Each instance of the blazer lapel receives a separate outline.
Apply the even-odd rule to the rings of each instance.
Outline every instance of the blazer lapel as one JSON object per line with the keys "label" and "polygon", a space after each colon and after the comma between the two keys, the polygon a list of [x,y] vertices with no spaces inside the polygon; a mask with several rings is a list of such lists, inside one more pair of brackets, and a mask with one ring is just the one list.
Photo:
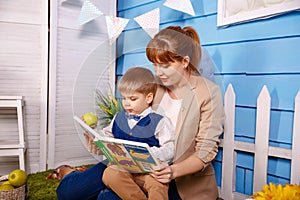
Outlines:
{"label": "blazer lapel", "polygon": [[195,96],[193,89],[195,88],[195,82],[193,76],[191,76],[190,83],[187,87],[186,85],[186,90],[185,90],[181,107],[178,118],[176,128],[175,135],[175,139],[176,143],[175,146],[176,148],[174,149],[177,149],[178,138],[181,134],[180,133],[183,125],[188,113],[189,113],[190,109],[192,109],[191,106],[193,100]]}

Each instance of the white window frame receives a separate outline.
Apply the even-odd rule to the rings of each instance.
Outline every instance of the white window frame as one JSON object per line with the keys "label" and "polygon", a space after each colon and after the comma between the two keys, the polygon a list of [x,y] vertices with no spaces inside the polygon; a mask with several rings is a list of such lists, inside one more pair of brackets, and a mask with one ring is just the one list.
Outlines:
{"label": "white window frame", "polygon": [[[107,35],[104,31],[100,33],[96,31],[93,32],[92,28],[97,27],[106,28],[102,25],[105,18],[100,17],[91,22],[81,26],[76,26],[77,19],[76,12],[79,15],[82,4],[74,1],[69,2],[65,1],[60,2],[54,1],[50,1],[50,8],[51,11],[50,18],[49,77],[48,134],[47,159],[47,169],[54,168],[62,164],[66,164],[74,166],[99,162],[96,157],[87,152],[86,146],[81,142],[76,139],[82,140],[83,134],[78,135],[75,124],[73,120],[74,109],[72,115],[70,112],[70,106],[74,107],[74,92],[75,84],[72,80],[78,78],[82,71],[79,70],[78,74],[74,75],[74,71],[77,74],[78,66],[82,67],[87,65],[94,67],[94,63],[89,61],[91,61],[90,56],[101,47],[106,39]],[[115,62],[116,54],[115,46],[111,45],[105,59],[110,61],[106,75],[110,85],[114,88],[115,78]],[[101,8],[106,10],[103,12],[115,16],[116,14],[116,0],[94,0],[91,2],[98,6],[102,3],[103,5],[109,1],[107,5]],[[77,115],[93,110],[88,109],[91,104],[85,105],[76,107],[77,110],[82,109]],[[66,114],[62,116],[62,103],[66,105]],[[84,97],[86,97],[94,103],[92,92]],[[74,48],[78,48],[78,54],[70,55]],[[68,65],[69,63],[73,63],[73,59],[77,61],[76,66]],[[61,81],[62,77],[68,83],[64,86]],[[67,87],[68,91],[66,95],[62,94]],[[93,72],[84,71],[94,76]],[[85,33],[79,37],[81,31]],[[104,40],[98,41],[98,37]],[[104,59],[99,56],[100,61]],[[67,43],[62,43],[62,41],[67,41]],[[71,90],[72,95],[69,94]]]}
{"label": "white window frame", "polygon": [[[271,17],[275,15],[281,14],[294,10],[299,10],[300,8],[300,0],[291,0],[286,2],[278,3],[275,4],[271,6],[267,6],[267,7],[249,11],[241,12],[231,16],[227,16],[226,3],[228,3],[228,0],[218,0],[218,9],[217,22],[217,26],[224,26],[255,20]],[[238,4],[238,2],[232,3],[235,1],[231,1],[232,4]],[[251,0],[254,1],[256,0]]]}

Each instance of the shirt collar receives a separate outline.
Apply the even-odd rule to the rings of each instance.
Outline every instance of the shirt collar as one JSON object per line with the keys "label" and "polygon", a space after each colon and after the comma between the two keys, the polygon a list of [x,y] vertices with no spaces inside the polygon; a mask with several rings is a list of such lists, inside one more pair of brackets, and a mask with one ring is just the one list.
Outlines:
{"label": "shirt collar", "polygon": [[143,112],[138,115],[139,116],[142,118],[146,116],[150,113],[154,111],[151,109],[153,108],[149,107],[148,108],[143,111]]}
{"label": "shirt collar", "polygon": [[151,109],[153,108],[149,107],[148,108],[143,111],[143,112],[136,116],[140,116],[138,117],[142,118],[146,116],[150,113],[154,111]]}

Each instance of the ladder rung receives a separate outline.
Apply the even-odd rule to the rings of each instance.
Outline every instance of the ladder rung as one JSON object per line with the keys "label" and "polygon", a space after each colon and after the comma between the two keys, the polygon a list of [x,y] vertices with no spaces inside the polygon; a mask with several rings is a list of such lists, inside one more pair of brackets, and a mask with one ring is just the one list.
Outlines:
{"label": "ladder rung", "polygon": [[23,101],[20,100],[1,100],[0,98],[0,107],[17,107],[19,106],[19,102],[21,101],[21,105],[23,106],[24,105]]}
{"label": "ladder rung", "polygon": [[0,145],[0,150],[3,149],[14,149],[25,148],[25,144],[3,144],[5,145]]}
{"label": "ladder rung", "polygon": [[0,145],[0,156],[18,156],[19,158],[19,163],[20,169],[25,170],[25,161],[24,157],[26,149],[27,149],[27,145],[24,140],[24,135],[23,114],[23,110],[22,106],[24,105],[24,101],[22,100],[22,96],[0,96],[0,108],[15,108],[17,109],[18,129],[19,135],[18,140],[19,138],[19,142],[13,141],[9,141],[1,142]]}
{"label": "ladder rung", "polygon": [[21,96],[0,96],[0,100],[22,100],[23,97]]}

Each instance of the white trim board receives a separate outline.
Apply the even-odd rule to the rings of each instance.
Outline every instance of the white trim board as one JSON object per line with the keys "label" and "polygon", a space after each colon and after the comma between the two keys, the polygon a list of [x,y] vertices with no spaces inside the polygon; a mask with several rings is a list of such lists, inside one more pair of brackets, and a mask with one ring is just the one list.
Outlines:
{"label": "white trim board", "polygon": [[274,0],[270,0],[266,1],[265,5],[259,6],[256,0],[248,1],[250,0],[239,0],[237,3],[236,0],[218,0],[218,9],[217,22],[217,26],[224,26],[256,20],[268,18],[274,16],[288,12],[294,10],[300,10],[300,0],[285,0],[279,3]]}

